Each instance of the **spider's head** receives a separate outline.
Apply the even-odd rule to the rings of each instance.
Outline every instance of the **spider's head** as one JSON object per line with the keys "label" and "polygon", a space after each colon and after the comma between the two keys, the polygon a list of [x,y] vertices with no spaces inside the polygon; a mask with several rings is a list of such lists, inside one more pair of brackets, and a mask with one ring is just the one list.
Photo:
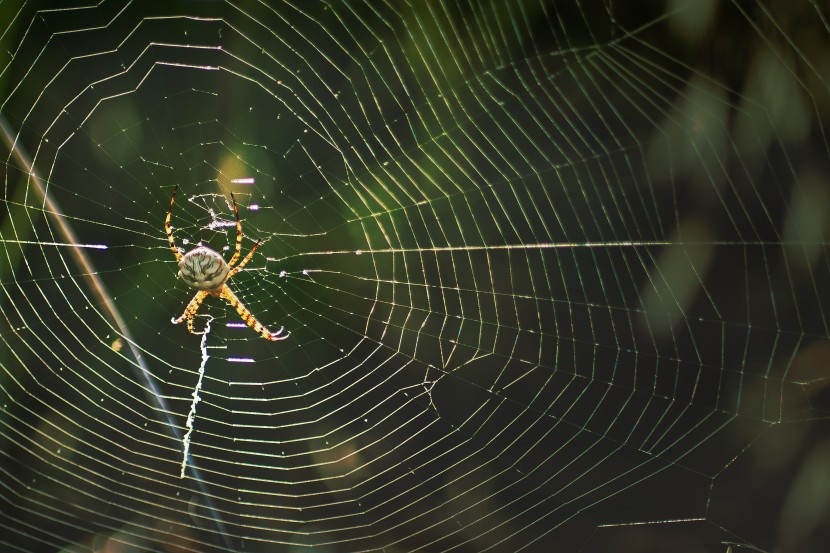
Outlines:
{"label": "spider's head", "polygon": [[226,281],[229,271],[229,266],[218,252],[204,246],[200,246],[183,255],[179,262],[178,277],[184,281],[190,288],[202,291],[212,291],[220,289]]}

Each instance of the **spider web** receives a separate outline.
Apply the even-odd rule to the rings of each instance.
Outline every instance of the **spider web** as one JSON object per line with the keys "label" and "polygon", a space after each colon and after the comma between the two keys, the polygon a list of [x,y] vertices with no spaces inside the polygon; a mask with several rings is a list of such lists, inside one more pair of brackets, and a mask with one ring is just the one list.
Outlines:
{"label": "spider web", "polygon": [[[325,551],[480,551],[823,550],[829,542],[827,381],[830,266],[827,259],[830,85],[828,9],[818,2],[615,2],[611,0],[354,2],[25,2],[0,4],[0,109],[5,158],[0,237],[0,543],[8,551],[292,551],[310,546]],[[177,243],[187,251],[201,242],[230,259],[237,238],[229,193],[235,193],[243,222],[243,254],[262,239],[254,259],[228,284],[263,325],[292,333],[286,341],[269,343],[243,324],[228,303],[210,296],[198,311],[199,337],[171,324],[195,293],[179,281],[163,228],[173,186],[180,186],[173,221]]]}

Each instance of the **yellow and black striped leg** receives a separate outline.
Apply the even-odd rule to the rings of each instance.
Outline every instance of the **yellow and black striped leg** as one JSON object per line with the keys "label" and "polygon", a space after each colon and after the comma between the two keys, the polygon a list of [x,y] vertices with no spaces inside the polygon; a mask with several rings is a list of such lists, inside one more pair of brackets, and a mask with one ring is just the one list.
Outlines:
{"label": "yellow and black striped leg", "polygon": [[250,261],[261,242],[261,240],[256,242],[252,249],[250,251],[245,257],[239,265],[233,267],[229,273],[227,278],[230,278],[242,270],[249,261]]}
{"label": "yellow and black striped leg", "polygon": [[167,234],[169,245],[175,256],[177,261],[181,260],[182,256],[175,244],[173,234],[171,223],[171,218],[175,197],[178,187],[177,185],[172,195],[168,212],[166,217],[165,224],[165,229]]}
{"label": "yellow and black striped leg", "polygon": [[264,338],[271,341],[285,340],[290,334],[283,334],[283,330],[282,326],[279,331],[273,333],[261,324],[257,320],[253,315],[240,301],[227,285],[222,287],[221,297],[227,300],[234,308],[246,324],[261,335]]}
{"label": "yellow and black striped leg", "polygon": [[243,234],[242,229],[242,224],[239,217],[238,208],[234,195],[231,192],[231,196],[233,203],[233,207],[237,228],[237,234],[236,238],[235,251],[231,259],[228,264],[229,267],[233,267],[236,262],[240,257]]}
{"label": "yellow and black striped leg", "polygon": [[189,332],[193,334],[199,334],[193,330],[193,319],[200,305],[209,294],[207,291],[199,291],[188,304],[183,314],[178,319],[172,319],[173,324],[179,324],[187,318]]}

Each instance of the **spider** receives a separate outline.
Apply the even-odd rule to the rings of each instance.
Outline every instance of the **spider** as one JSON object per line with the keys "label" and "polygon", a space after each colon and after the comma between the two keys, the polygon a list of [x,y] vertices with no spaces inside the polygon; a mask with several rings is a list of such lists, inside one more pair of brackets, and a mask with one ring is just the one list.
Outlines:
{"label": "spider", "polygon": [[227,284],[228,280],[241,271],[252,258],[261,241],[258,241],[238,265],[234,266],[240,256],[243,236],[242,227],[235,198],[231,192],[237,231],[235,251],[229,263],[219,253],[206,246],[199,246],[183,255],[175,244],[171,224],[171,216],[178,185],[174,190],[165,221],[165,227],[170,247],[177,259],[179,268],[178,276],[189,287],[198,291],[179,318],[170,320],[176,325],[187,319],[188,331],[192,334],[199,334],[194,331],[193,320],[195,315],[204,299],[209,295],[222,298],[228,301],[235,309],[245,323],[267,340],[276,341],[286,339],[290,334],[283,335],[283,326],[275,334],[263,326],[241,302]]}

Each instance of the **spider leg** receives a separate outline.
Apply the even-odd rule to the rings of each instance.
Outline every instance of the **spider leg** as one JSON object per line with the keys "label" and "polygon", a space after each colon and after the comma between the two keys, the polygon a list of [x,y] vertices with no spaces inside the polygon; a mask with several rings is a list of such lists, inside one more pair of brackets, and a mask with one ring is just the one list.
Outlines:
{"label": "spider leg", "polygon": [[234,214],[236,219],[237,231],[235,250],[234,254],[228,264],[229,267],[233,267],[233,266],[239,258],[241,254],[241,247],[243,235],[242,226],[239,216],[237,204],[233,193],[231,193],[231,196],[233,203]]}
{"label": "spider leg", "polygon": [[246,264],[250,261],[254,253],[261,242],[261,240],[256,242],[256,243],[250,251],[245,257],[240,264],[230,270],[227,278],[230,278],[242,270]]}
{"label": "spider leg", "polygon": [[227,300],[235,309],[245,323],[250,327],[257,332],[264,338],[271,341],[285,340],[290,334],[283,335],[283,327],[275,333],[273,333],[261,324],[241,302],[227,285],[224,285],[221,291],[221,297]]}
{"label": "spider leg", "polygon": [[209,291],[199,291],[194,296],[187,306],[183,314],[178,319],[172,319],[173,324],[178,324],[187,319],[189,332],[193,334],[197,334],[193,328],[193,319],[200,305],[209,294]]}
{"label": "spider leg", "polygon": [[172,195],[169,208],[166,216],[165,225],[165,229],[167,234],[169,245],[175,256],[177,261],[181,260],[182,256],[175,244],[173,234],[171,223],[171,218],[175,197],[178,188],[178,184],[174,189],[173,195]]}

